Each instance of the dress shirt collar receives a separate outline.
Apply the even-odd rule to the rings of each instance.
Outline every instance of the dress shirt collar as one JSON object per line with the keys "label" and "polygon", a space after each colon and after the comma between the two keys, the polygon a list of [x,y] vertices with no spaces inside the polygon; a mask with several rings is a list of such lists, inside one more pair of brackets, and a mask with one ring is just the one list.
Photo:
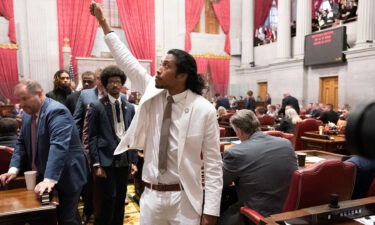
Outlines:
{"label": "dress shirt collar", "polygon": [[114,104],[115,104],[115,101],[118,100],[118,101],[121,106],[121,95],[119,95],[119,97],[117,99],[115,98],[109,94],[108,93],[108,97],[111,103]]}
{"label": "dress shirt collar", "polygon": [[[178,94],[172,96],[172,97],[174,101],[174,103],[178,103],[185,99],[186,99],[187,95],[187,90],[185,90],[185,91]],[[166,97],[170,96],[169,92],[167,91]]]}

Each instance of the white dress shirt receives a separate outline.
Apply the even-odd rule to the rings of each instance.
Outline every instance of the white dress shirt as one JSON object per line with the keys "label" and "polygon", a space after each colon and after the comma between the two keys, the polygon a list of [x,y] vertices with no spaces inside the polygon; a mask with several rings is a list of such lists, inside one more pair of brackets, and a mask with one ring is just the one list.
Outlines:
{"label": "white dress shirt", "polygon": [[[115,132],[118,138],[121,139],[122,139],[126,132],[125,130],[125,126],[123,114],[121,97],[120,95],[117,99],[112,96],[109,94],[108,93],[108,97],[110,101],[112,109],[112,112]],[[116,99],[119,103],[120,111],[120,122],[117,121],[115,105],[115,103]]]}
{"label": "white dress shirt", "polygon": [[153,149],[159,149],[161,126],[162,128],[163,115],[167,102],[167,98],[170,94],[165,91],[165,94],[160,94],[150,101],[152,101],[149,114],[151,123],[147,135],[146,146],[145,150],[146,154],[153,152],[156,154],[152,157],[145,157],[145,160],[143,170],[143,174],[142,179],[146,182],[153,184],[179,184],[179,177],[177,165],[178,159],[177,155],[178,151],[178,137],[180,126],[179,120],[183,112],[187,94],[187,90],[181,93],[173,96],[174,103],[172,105],[172,110],[170,130],[167,165],[167,171],[162,175],[159,174],[158,169],[158,151],[146,151]]}

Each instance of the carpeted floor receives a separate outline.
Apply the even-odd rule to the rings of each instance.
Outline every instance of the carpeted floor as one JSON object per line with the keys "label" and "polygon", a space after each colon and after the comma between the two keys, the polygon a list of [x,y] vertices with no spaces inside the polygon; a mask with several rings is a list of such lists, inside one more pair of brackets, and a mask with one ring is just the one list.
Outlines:
{"label": "carpeted floor", "polygon": [[[138,205],[134,200],[133,198],[135,195],[134,185],[133,184],[129,184],[127,188],[127,197],[126,202],[128,203],[125,207],[125,212],[124,225],[139,225],[139,220],[140,210]],[[79,211],[82,216],[83,205],[82,202],[80,202],[79,207]],[[92,217],[89,224],[88,222],[88,225],[92,225],[93,223],[93,219]]]}

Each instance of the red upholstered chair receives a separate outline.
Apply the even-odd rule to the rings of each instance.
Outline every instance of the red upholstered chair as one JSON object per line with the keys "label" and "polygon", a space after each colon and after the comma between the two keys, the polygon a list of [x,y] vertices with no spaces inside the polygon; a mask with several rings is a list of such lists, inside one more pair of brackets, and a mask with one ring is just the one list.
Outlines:
{"label": "red upholstered chair", "polygon": [[280,131],[265,131],[265,133],[266,133],[273,136],[285,138],[288,139],[293,145],[293,141],[294,135],[289,133],[285,133]]}
{"label": "red upholstered chair", "polygon": [[261,126],[263,126],[270,125],[270,126],[274,125],[275,121],[276,120],[272,117],[266,114],[263,115],[259,117],[258,118],[259,121]]}
{"label": "red upholstered chair", "polygon": [[[339,201],[350,200],[355,183],[356,169],[354,164],[349,162],[345,162],[338,160],[324,160],[310,167],[300,170],[295,171],[292,176],[288,194],[283,207],[282,212],[286,212],[304,208],[326,204],[328,204],[330,200],[330,195],[334,193],[339,195]],[[241,207],[241,213],[258,225],[263,216],[252,209],[245,207]]]}
{"label": "red upholstered chair", "polygon": [[221,127],[219,127],[220,137],[225,137],[225,128]]}
{"label": "red upholstered chair", "polygon": [[293,139],[294,147],[295,151],[300,150],[302,150],[302,142],[300,137],[305,133],[303,132],[312,131],[317,131],[319,130],[319,126],[323,124],[322,123],[320,120],[317,120],[312,118],[308,118],[297,123],[295,127],[294,134],[294,141]]}
{"label": "red upholstered chair", "polygon": [[0,146],[0,174],[6,173],[8,171],[10,162],[13,152],[14,149],[10,147],[6,146]]}
{"label": "red upholstered chair", "polygon": [[369,188],[367,195],[368,197],[375,196],[375,178],[374,178]]}

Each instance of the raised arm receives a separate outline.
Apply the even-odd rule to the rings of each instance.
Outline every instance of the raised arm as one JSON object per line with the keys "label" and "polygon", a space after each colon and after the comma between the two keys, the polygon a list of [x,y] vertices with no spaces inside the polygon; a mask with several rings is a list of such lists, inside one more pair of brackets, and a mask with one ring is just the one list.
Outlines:
{"label": "raised arm", "polygon": [[93,0],[90,5],[90,13],[95,16],[103,30],[105,35],[105,41],[113,56],[118,66],[125,72],[126,76],[130,79],[132,86],[132,90],[137,91],[143,94],[150,80],[153,79],[148,73],[147,71],[132,54],[129,50],[125,45],[117,36],[112,30],[102,12],[100,5]]}

